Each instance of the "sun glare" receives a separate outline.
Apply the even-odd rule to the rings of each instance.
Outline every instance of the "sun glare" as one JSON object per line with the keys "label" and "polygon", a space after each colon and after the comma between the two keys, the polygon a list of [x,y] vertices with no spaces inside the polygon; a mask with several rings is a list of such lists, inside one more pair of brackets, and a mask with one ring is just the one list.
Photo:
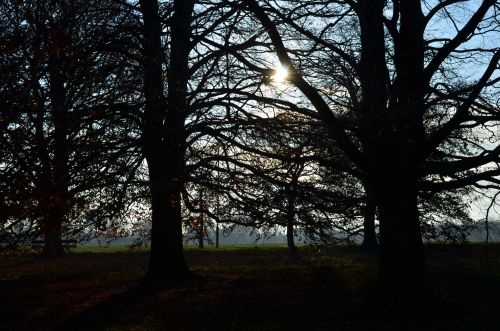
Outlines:
{"label": "sun glare", "polygon": [[283,83],[285,82],[287,78],[289,73],[288,68],[285,67],[281,65],[280,65],[274,69],[274,73],[272,77],[272,80],[277,83]]}

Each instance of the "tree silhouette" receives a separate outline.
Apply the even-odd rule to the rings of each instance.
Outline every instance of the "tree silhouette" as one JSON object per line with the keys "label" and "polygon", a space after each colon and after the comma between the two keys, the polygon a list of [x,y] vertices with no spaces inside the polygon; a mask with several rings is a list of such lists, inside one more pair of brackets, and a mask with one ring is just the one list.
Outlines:
{"label": "tree silhouette", "polygon": [[[483,1],[457,32],[444,42],[430,37],[425,28],[436,19],[437,14],[453,5],[454,1],[439,2],[424,14],[421,1],[388,2],[382,1],[333,1],[321,4],[301,2],[289,4],[250,0],[244,3],[266,29],[281,63],[289,68],[291,73],[289,79],[311,102],[341,149],[362,172],[364,182],[374,194],[379,212],[381,249],[379,284],[385,297],[392,303],[405,302],[422,296],[426,281],[424,257],[419,218],[418,197],[420,190],[430,187],[436,190],[457,188],[469,185],[479,185],[480,180],[498,184],[499,167],[489,165],[499,159],[500,147],[486,147],[479,131],[497,142],[497,133],[487,130],[496,124],[498,111],[490,93],[499,79],[495,76],[500,56],[499,47],[484,45],[476,49],[467,42],[477,36],[485,37],[494,32],[495,11],[496,1]],[[345,116],[337,114],[322,93],[297,67],[300,56],[291,55],[280,32],[270,17],[277,17],[285,26],[297,29],[315,45],[334,54],[344,65],[353,68],[360,93],[348,95],[354,105]],[[472,57],[477,50],[485,63],[477,80],[457,84],[445,74],[450,70],[446,61],[460,61],[466,55]],[[329,32],[349,25],[359,25],[359,34],[352,41],[343,43],[327,38]],[[481,142],[473,147],[470,143],[468,155],[460,155],[460,150],[452,148],[451,143],[458,140],[467,144],[466,133]],[[306,26],[314,16],[333,19],[316,35]],[[435,175],[442,176],[442,181],[428,183]]]}
{"label": "tree silhouette", "polygon": [[[1,181],[6,197],[2,215],[6,240],[22,243],[40,236],[44,237],[44,255],[56,255],[62,253],[61,236],[70,236],[77,239],[89,225],[97,226],[105,219],[112,219],[126,204],[126,187],[130,178],[129,170],[137,166],[128,155],[128,124],[119,122],[115,114],[123,94],[112,84],[122,67],[115,54],[105,47],[110,37],[118,39],[123,17],[117,14],[121,10],[112,2],[100,1],[109,7],[99,11],[90,11],[97,3],[82,1],[53,1],[49,4],[32,1],[22,2],[6,1],[1,5],[2,37],[6,46],[2,51],[2,67],[5,71],[6,79],[2,79],[2,145],[5,146]],[[111,122],[115,130],[106,129]]]}

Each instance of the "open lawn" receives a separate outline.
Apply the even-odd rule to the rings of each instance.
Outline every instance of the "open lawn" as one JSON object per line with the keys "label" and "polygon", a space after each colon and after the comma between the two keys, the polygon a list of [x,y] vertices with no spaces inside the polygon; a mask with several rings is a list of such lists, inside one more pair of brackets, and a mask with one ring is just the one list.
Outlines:
{"label": "open lawn", "polygon": [[128,252],[122,248],[102,249],[89,247],[79,248],[64,257],[44,260],[32,254],[0,255],[0,330],[265,330],[500,330],[500,245],[430,245],[426,247],[431,285],[439,300],[430,304],[428,310],[403,317],[384,309],[371,294],[375,284],[377,265],[377,254],[363,251],[358,247],[343,246],[331,247],[300,247],[302,262],[297,265],[289,262],[287,249],[279,246],[200,250],[191,248],[186,251],[187,258],[194,272],[204,279],[180,288],[162,291],[153,295],[131,291],[147,268],[147,252]]}

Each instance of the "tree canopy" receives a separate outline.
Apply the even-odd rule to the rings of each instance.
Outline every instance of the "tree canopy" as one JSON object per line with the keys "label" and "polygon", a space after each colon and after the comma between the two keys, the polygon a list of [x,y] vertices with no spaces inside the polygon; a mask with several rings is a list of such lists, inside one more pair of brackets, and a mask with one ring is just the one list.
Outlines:
{"label": "tree canopy", "polygon": [[327,1],[227,0],[101,0],[83,1],[55,0],[47,1],[4,1],[0,7],[0,143],[0,186],[5,197],[0,207],[0,242],[23,245],[43,236],[47,255],[61,254],[64,237],[86,238],[123,231],[151,239],[150,267],[144,283],[153,286],[171,286],[193,277],[183,256],[183,233],[191,226],[202,247],[207,227],[223,224],[286,229],[289,247],[294,248],[294,235],[301,234],[315,242],[354,241],[364,237],[367,248],[380,244],[379,290],[391,304],[425,294],[426,279],[423,237],[462,240],[472,223],[467,204],[481,195],[491,195],[495,204],[500,186],[499,7],[498,1],[424,0],[393,1],[331,0]]}

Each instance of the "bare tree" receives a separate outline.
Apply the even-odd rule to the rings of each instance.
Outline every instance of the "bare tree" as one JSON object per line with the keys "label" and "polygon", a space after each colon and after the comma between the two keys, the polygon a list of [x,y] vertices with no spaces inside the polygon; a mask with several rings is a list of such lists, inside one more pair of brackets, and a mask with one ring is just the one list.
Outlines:
{"label": "bare tree", "polygon": [[[379,211],[381,250],[379,282],[383,295],[392,302],[408,302],[423,295],[426,281],[424,257],[419,218],[418,201],[419,192],[427,190],[437,191],[468,186],[498,185],[500,150],[496,126],[498,122],[498,106],[493,94],[498,88],[498,65],[500,51],[494,43],[477,45],[482,38],[488,38],[498,32],[498,4],[492,0],[482,1],[477,7],[469,8],[470,16],[458,18],[459,11],[449,14],[458,1],[443,1],[432,3],[417,1],[330,1],[325,3],[258,1],[250,0],[242,4],[252,12],[268,33],[281,63],[290,69],[289,82],[298,88],[314,107],[338,145],[361,172],[363,181],[373,193]],[[298,46],[283,38],[282,27],[291,28],[301,32],[313,51],[317,49],[333,54],[339,63],[338,68],[348,67],[355,75],[356,90],[348,85],[340,94],[351,100],[341,113],[315,83],[314,75],[301,70],[301,52],[289,50]],[[444,39],[435,37],[427,28],[438,20],[441,13],[454,24],[457,31]],[[483,72],[472,79],[467,79],[468,75],[453,69],[452,65],[478,59],[485,65],[477,67]],[[343,42],[336,32],[350,26],[358,26],[356,35]],[[467,151],[453,146],[458,142],[465,144]],[[461,83],[453,78],[463,76]]]}

